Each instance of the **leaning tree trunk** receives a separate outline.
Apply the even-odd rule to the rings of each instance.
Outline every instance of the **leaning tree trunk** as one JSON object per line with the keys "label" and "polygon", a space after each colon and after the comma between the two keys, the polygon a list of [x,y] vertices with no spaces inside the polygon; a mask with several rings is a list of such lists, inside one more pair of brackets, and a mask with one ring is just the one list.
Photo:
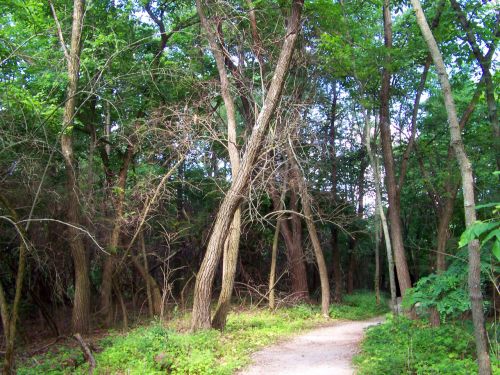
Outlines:
{"label": "leaning tree trunk", "polygon": [[[72,124],[74,119],[79,76],[81,45],[81,38],[85,8],[85,0],[74,0],[73,7],[73,16],[70,51],[66,51],[66,46],[62,45],[66,53],[68,77],[68,82],[63,119],[63,127],[61,139],[61,148],[65,163],[66,173],[66,182],[67,204],[66,218],[69,223],[75,226],[79,226],[80,218],[77,179],[74,163],[74,158],[72,142]],[[90,329],[90,285],[88,260],[81,234],[76,228],[70,225],[67,229],[68,240],[73,258],[75,279],[74,292],[74,301],[72,317],[72,328],[73,332],[87,333]]]}
{"label": "leaning tree trunk", "polygon": [[[431,53],[439,78],[448,117],[451,145],[454,150],[461,172],[464,203],[465,222],[468,229],[476,220],[474,188],[472,167],[465,150],[462,138],[451,87],[441,53],[425,17],[419,0],[411,0],[419,27]],[[472,314],[480,375],[491,374],[491,366],[484,323],[483,304],[480,282],[480,252],[478,239],[468,243],[469,261],[469,270],[468,283],[472,309]]]}
{"label": "leaning tree trunk", "polygon": [[322,250],[321,245],[314,220],[312,210],[312,201],[307,188],[305,177],[299,167],[292,149],[288,149],[287,151],[291,166],[292,174],[296,180],[301,196],[302,206],[309,235],[313,248],[320,278],[321,290],[321,309],[323,317],[329,317],[330,291],[328,275],[326,264]]}
{"label": "leaning tree trunk", "polygon": [[318,236],[311,209],[311,200],[304,182],[304,186],[302,188],[302,203],[306,222],[310,238],[312,243],[317,264],[320,277],[321,289],[321,309],[323,317],[329,317],[330,290],[328,276],[325,259],[321,248],[321,244]]}
{"label": "leaning tree trunk", "polygon": [[[225,64],[225,56],[216,34],[205,15],[200,0],[197,3],[197,11],[199,15],[202,26],[206,34],[213,54],[215,58],[221,85],[221,93],[225,106],[227,118],[228,140],[228,150],[231,166],[231,170],[233,178],[237,175],[240,163],[237,145],[236,126],[236,112],[233,98],[230,91],[230,84]],[[221,292],[212,322],[213,327],[223,330],[226,323],[226,318],[229,311],[237,265],[241,228],[241,211],[239,207],[235,213],[224,248],[223,257],[223,271]]]}
{"label": "leaning tree trunk", "polygon": [[[273,78],[262,107],[248,141],[245,153],[242,158],[239,172],[234,178],[230,188],[222,202],[214,224],[213,231],[208,242],[207,250],[197,275],[195,286],[192,319],[192,330],[211,328],[210,315],[210,306],[214,276],[223,248],[226,237],[235,213],[243,200],[243,196],[247,189],[250,176],[260,151],[263,140],[268,131],[270,121],[280,98],[288,68],[292,57],[297,37],[300,30],[300,24],[303,0],[294,0],[292,6],[285,37],[277,63]],[[201,0],[197,0],[197,6],[201,8]]]}
{"label": "leaning tree trunk", "polygon": [[[383,156],[386,175],[386,183],[389,202],[389,216],[392,246],[393,248],[398,280],[402,296],[404,296],[406,290],[411,287],[411,281],[407,263],[403,241],[403,236],[402,225],[400,215],[400,201],[397,187],[390,126],[390,81],[391,77],[390,68],[390,57],[386,59],[386,66],[384,66],[382,77],[382,84],[380,96],[380,128]],[[390,51],[392,48],[392,26],[391,15],[389,6],[390,0],[384,0],[383,12],[384,24],[384,38],[386,48]]]}

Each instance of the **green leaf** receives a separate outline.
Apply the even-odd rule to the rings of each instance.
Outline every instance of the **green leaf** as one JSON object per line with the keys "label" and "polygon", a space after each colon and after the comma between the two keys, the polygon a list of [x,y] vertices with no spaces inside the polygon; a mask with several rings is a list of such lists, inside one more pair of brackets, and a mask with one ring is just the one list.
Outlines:
{"label": "green leaf", "polygon": [[473,240],[478,238],[484,233],[498,226],[498,222],[491,222],[487,223],[480,221],[476,221],[473,225],[466,229],[461,236],[459,243],[459,247],[463,247]]}
{"label": "green leaf", "polygon": [[496,202],[492,202],[494,203],[490,203],[478,205],[477,204],[476,209],[479,209],[493,207],[500,207],[500,203]]}
{"label": "green leaf", "polygon": [[500,239],[498,236],[493,246],[492,251],[493,255],[500,261]]}

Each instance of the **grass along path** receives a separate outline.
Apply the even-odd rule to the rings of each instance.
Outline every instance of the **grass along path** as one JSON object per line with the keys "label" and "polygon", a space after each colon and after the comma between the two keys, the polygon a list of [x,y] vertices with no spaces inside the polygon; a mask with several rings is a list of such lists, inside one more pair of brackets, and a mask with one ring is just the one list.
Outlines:
{"label": "grass along path", "polygon": [[[222,333],[215,330],[192,333],[186,333],[190,317],[186,315],[165,323],[157,322],[136,328],[124,334],[114,333],[92,344],[100,351],[94,355],[97,362],[96,374],[218,374],[232,374],[250,363],[252,353],[264,347],[308,329],[331,323],[322,317],[317,306],[300,305],[292,307],[284,308],[272,312],[267,309],[250,309],[229,314],[227,329]],[[43,355],[26,359],[18,369],[18,374],[85,374],[88,368],[79,349],[61,346],[50,352]],[[346,297],[343,305],[331,305],[330,316],[335,319],[345,319],[360,320],[380,315],[387,310],[386,303],[376,306],[374,294],[369,293],[359,293]]]}

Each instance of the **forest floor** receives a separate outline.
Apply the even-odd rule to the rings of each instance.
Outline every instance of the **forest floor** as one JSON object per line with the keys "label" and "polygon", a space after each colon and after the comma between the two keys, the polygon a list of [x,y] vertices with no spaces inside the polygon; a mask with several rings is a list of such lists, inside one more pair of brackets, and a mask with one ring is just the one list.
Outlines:
{"label": "forest floor", "polygon": [[[93,351],[97,364],[96,373],[105,374],[158,375],[168,373],[174,375],[230,375],[244,368],[251,363],[253,353],[280,342],[289,342],[291,337],[300,338],[304,332],[316,332],[325,330],[325,337],[334,336],[339,339],[343,330],[346,340],[353,340],[352,346],[346,342],[345,357],[348,363],[362,335],[365,320],[384,314],[389,310],[385,298],[378,305],[372,292],[358,292],[354,294],[345,296],[342,304],[332,304],[329,311],[330,319],[324,319],[318,305],[302,304],[291,306],[284,306],[272,311],[267,308],[243,305],[235,305],[228,317],[226,328],[223,332],[216,330],[205,330],[194,333],[189,331],[190,321],[190,313],[173,309],[171,318],[164,320],[138,321],[128,330],[109,330],[106,335],[102,329],[97,329],[98,334],[88,335],[84,338]],[[68,337],[41,353],[34,355],[24,348],[19,348],[17,375],[33,375],[44,374],[59,375],[88,373],[88,365],[80,348]],[[358,334],[350,339],[350,332],[356,330]],[[333,328],[335,333],[328,333]],[[328,373],[339,373],[334,370]],[[361,321],[359,325],[354,321]]]}
{"label": "forest floor", "polygon": [[363,339],[364,331],[367,327],[381,323],[385,319],[382,317],[377,317],[361,321],[349,321],[337,322],[333,325],[318,328],[280,344],[263,349],[252,356],[252,365],[238,374],[243,375],[279,374],[295,375],[308,374],[312,375],[335,374],[339,375],[354,374],[355,370],[352,361],[354,355],[358,352],[360,343]]}

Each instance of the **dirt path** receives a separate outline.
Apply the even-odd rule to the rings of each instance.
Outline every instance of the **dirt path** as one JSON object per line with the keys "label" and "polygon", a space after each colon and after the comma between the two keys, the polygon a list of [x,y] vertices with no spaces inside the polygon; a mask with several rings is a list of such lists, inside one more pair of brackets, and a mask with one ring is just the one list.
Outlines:
{"label": "dirt path", "polygon": [[363,337],[364,328],[379,323],[383,320],[382,316],[368,320],[340,322],[331,326],[315,329],[281,344],[263,349],[252,356],[253,365],[239,372],[240,375],[264,375],[268,374],[277,375],[339,375],[354,374],[354,368],[352,364],[352,359],[359,349],[359,344]]}

